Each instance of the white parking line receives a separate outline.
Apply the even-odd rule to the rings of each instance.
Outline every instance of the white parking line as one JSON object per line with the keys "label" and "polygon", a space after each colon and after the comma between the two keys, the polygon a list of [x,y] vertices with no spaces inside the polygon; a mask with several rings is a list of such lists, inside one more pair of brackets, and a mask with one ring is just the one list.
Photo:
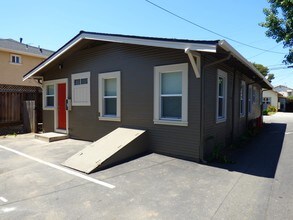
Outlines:
{"label": "white parking line", "polygon": [[2,197],[0,197],[0,200],[5,203],[9,202],[8,201],[6,198]]}
{"label": "white parking line", "polygon": [[1,148],[19,155],[25,157],[29,159],[37,162],[50,167],[64,172],[72,175],[89,181],[112,189],[116,187],[115,186],[110,184],[93,178],[75,171],[50,163],[34,157],[30,156],[26,154],[10,148],[0,145],[0,149]]}

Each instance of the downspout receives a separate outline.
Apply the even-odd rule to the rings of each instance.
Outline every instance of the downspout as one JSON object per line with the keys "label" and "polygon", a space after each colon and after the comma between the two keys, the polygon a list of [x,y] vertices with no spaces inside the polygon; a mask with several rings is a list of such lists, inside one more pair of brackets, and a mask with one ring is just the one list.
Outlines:
{"label": "downspout", "polygon": [[204,163],[207,163],[204,158],[204,140],[205,116],[204,112],[205,100],[205,95],[204,91],[205,87],[204,88],[205,82],[205,75],[204,73],[206,68],[226,61],[230,59],[231,57],[231,53],[228,53],[228,56],[224,58],[208,64],[204,65],[201,69],[201,87],[200,94],[201,92],[200,107],[201,105],[200,114],[200,145],[199,149],[200,161]]}

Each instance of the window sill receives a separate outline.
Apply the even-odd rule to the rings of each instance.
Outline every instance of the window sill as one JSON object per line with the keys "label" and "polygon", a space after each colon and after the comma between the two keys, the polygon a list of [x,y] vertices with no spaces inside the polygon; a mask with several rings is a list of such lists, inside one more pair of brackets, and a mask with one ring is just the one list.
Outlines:
{"label": "window sill", "polygon": [[226,122],[226,118],[217,118],[216,121],[217,124],[221,123]]}
{"label": "window sill", "polygon": [[188,126],[188,122],[187,121],[183,121],[169,120],[154,120],[154,124],[165,125],[181,126]]}
{"label": "window sill", "polygon": [[10,64],[15,65],[22,65],[22,63],[17,63],[9,62]]}
{"label": "window sill", "polygon": [[53,105],[52,107],[43,107],[43,110],[54,110],[55,109]]}
{"label": "window sill", "polygon": [[72,102],[72,106],[77,106],[75,107],[82,106],[91,106],[91,103],[89,102]]}
{"label": "window sill", "polygon": [[119,117],[113,117],[107,116],[109,117],[105,116],[102,116],[104,117],[99,117],[99,120],[102,121],[115,121],[120,122],[121,120],[121,118]]}

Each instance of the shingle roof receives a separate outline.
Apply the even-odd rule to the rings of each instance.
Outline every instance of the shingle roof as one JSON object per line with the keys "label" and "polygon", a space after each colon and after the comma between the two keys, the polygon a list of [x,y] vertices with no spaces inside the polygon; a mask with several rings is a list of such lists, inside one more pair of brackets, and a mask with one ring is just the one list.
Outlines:
{"label": "shingle roof", "polygon": [[16,52],[28,54],[40,56],[47,57],[54,53],[54,51],[52,51],[45,49],[31,46],[27,44],[23,43],[21,43],[12,39],[1,39],[0,37],[0,49],[9,50]]}

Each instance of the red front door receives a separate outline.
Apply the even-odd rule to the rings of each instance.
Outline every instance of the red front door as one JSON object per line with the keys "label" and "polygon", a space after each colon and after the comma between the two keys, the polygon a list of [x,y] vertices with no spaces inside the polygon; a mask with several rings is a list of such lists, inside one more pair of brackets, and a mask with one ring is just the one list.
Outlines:
{"label": "red front door", "polygon": [[60,83],[62,84],[58,84],[58,129],[66,129],[66,104],[65,106],[66,98],[66,83]]}

